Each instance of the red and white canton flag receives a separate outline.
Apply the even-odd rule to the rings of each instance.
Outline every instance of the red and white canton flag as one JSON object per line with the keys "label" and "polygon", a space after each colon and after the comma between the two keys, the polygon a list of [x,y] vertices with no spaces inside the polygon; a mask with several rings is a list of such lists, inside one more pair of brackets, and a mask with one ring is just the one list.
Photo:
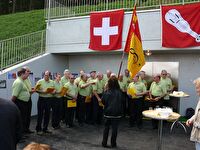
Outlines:
{"label": "red and white canton flag", "polygon": [[92,12],[90,15],[90,41],[89,48],[93,50],[106,51],[116,50],[121,48],[122,46],[122,32],[123,26],[124,10],[115,10],[117,11],[101,12]]}
{"label": "red and white canton flag", "polygon": [[200,3],[195,3],[193,4],[182,5],[174,6],[162,6],[162,45],[163,47],[174,48],[183,48],[196,46],[200,46]]}

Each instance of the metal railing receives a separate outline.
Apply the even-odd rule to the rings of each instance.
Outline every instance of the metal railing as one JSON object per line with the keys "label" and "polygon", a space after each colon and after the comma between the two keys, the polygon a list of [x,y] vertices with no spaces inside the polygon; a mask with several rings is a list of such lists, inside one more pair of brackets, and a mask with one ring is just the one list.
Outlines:
{"label": "metal railing", "polygon": [[[87,15],[92,11],[100,11],[118,9],[122,8],[126,10],[131,10],[135,4],[135,0],[45,0],[46,12],[45,14],[47,19],[59,18],[63,17],[67,17],[80,16]],[[200,0],[137,0],[137,9],[144,9],[159,8],[160,5],[184,4],[188,3],[199,2]]]}
{"label": "metal railing", "polygon": [[45,53],[45,45],[46,33],[43,29],[42,31],[40,31],[13,38],[8,39],[1,41],[0,42],[0,59],[1,57],[0,64],[0,70],[2,70],[6,68],[14,65],[29,59],[42,54]]}

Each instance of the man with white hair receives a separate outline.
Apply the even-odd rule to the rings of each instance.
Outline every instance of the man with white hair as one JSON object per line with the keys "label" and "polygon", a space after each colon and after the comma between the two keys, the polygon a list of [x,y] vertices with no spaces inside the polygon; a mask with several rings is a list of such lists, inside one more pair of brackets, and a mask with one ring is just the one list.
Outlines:
{"label": "man with white hair", "polygon": [[63,74],[65,75],[61,78],[61,82],[63,86],[68,82],[69,82],[70,76],[71,74],[69,70],[67,69],[65,69]]}
{"label": "man with white hair", "polygon": [[[65,69],[63,73],[64,74],[62,78],[61,77],[61,82],[62,86],[63,86],[70,81],[70,78],[71,74],[70,70],[66,69]],[[65,121],[65,117],[66,107],[67,103],[64,97],[63,98],[63,104],[61,109],[62,111],[61,110],[62,114],[61,112],[62,116],[61,114],[61,119],[64,123]]]}
{"label": "man with white hair", "polygon": [[163,105],[166,106],[170,107],[171,106],[170,101],[169,93],[173,91],[172,90],[173,88],[171,79],[167,77],[167,71],[166,70],[162,70],[161,72],[161,76],[160,83],[166,88],[167,92],[166,97],[165,95]]}

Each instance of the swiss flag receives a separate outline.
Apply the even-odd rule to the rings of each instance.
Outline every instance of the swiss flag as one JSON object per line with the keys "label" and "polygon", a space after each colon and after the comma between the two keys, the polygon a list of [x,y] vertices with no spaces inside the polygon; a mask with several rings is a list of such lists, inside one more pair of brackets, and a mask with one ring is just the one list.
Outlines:
{"label": "swiss flag", "polygon": [[116,50],[121,48],[122,46],[122,32],[123,26],[124,10],[115,10],[117,11],[101,12],[92,12],[90,15],[90,41],[89,48],[93,50],[106,51]]}
{"label": "swiss flag", "polygon": [[189,47],[200,46],[200,3],[195,3],[193,4],[182,5],[176,6],[162,6],[162,45],[163,47],[174,48],[184,48]]}

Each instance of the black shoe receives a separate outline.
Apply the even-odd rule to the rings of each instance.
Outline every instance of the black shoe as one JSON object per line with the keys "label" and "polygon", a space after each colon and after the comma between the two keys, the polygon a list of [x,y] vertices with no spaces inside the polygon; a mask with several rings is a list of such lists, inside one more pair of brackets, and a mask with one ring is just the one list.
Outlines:
{"label": "black shoe", "polygon": [[21,139],[21,141],[20,139],[18,143],[23,143],[27,142],[23,139]]}
{"label": "black shoe", "polygon": [[28,130],[25,131],[26,134],[30,134],[34,133],[34,131]]}
{"label": "black shoe", "polygon": [[85,125],[83,123],[79,123],[79,126],[82,127]]}
{"label": "black shoe", "polygon": [[37,131],[37,135],[43,135],[43,132],[41,131]]}
{"label": "black shoe", "polygon": [[158,129],[158,127],[156,126],[154,126],[153,129]]}
{"label": "black shoe", "polygon": [[110,147],[109,146],[108,147],[106,143],[105,145],[102,141],[102,147],[106,148]]}
{"label": "black shoe", "polygon": [[60,125],[59,125],[55,127],[52,128],[55,130],[60,129]]}
{"label": "black shoe", "polygon": [[52,134],[52,132],[48,130],[43,131],[44,134]]}
{"label": "black shoe", "polygon": [[117,144],[111,144],[112,149],[113,148],[116,148],[117,146]]}

